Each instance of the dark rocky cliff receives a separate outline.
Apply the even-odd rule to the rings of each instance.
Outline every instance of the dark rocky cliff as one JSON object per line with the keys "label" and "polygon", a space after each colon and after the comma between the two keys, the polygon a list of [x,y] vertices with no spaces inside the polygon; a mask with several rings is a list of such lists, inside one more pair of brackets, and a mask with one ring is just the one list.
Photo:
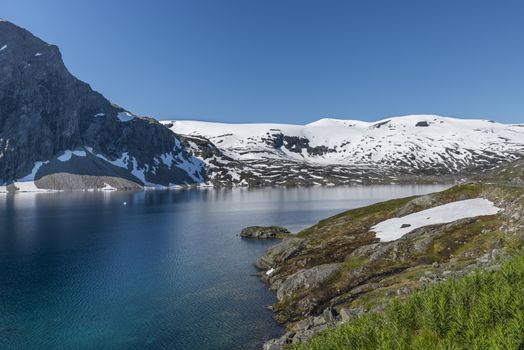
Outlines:
{"label": "dark rocky cliff", "polygon": [[[81,176],[84,180],[90,177],[105,176],[116,179],[124,179],[140,186],[145,183],[165,185],[201,182],[205,177],[202,163],[187,153],[175,134],[152,118],[140,118],[111,103],[87,84],[75,78],[65,66],[58,48],[39,39],[26,30],[6,21],[0,21],[0,185],[11,183],[30,174],[37,162],[45,162],[36,172],[35,181],[48,177],[43,183],[60,188],[63,184],[55,178],[49,179],[55,174],[69,174],[67,183],[79,184],[86,181],[70,181],[73,176]],[[54,159],[69,150],[81,150],[89,155],[84,157],[73,156],[69,161],[54,162],[54,167],[49,166]],[[123,187],[119,181],[114,181],[115,187]],[[104,186],[89,180],[90,185]]]}

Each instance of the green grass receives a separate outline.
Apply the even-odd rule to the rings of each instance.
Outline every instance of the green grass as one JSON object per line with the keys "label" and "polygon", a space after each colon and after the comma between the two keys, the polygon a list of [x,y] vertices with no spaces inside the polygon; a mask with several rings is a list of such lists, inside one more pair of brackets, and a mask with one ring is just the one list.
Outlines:
{"label": "green grass", "polygon": [[382,313],[369,313],[352,320],[332,330],[327,331],[314,338],[308,344],[298,345],[292,349],[301,350],[396,349],[418,349],[422,350],[439,349],[524,349],[524,256],[519,256],[503,264],[500,270],[493,272],[477,272],[472,275],[440,283],[415,293],[402,301],[394,301]]}

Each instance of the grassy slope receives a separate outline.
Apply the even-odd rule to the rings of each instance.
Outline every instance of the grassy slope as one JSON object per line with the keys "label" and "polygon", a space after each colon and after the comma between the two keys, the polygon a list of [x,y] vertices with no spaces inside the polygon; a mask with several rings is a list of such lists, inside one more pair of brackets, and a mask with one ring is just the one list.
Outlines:
{"label": "grassy slope", "polygon": [[[431,262],[438,261],[442,266],[440,270],[448,269],[455,270],[474,263],[478,257],[501,244],[505,247],[515,246],[515,235],[509,235],[501,231],[505,221],[500,215],[479,218],[452,228],[446,234],[434,239],[426,252],[417,253],[412,250],[412,242],[399,245],[392,256],[388,256],[383,259],[371,261],[366,257],[350,257],[349,255],[356,247],[377,242],[373,234],[369,233],[369,228],[380,221],[398,215],[400,210],[404,210],[408,213],[426,209],[413,204],[413,197],[388,201],[348,211],[322,221],[308,229],[301,232],[298,236],[308,240],[307,246],[296,256],[288,260],[280,268],[280,273],[290,274],[302,268],[333,262],[342,262],[343,266],[339,273],[333,278],[314,290],[308,289],[298,291],[292,296],[273,306],[278,315],[277,319],[282,322],[300,320],[303,312],[306,299],[313,299],[320,305],[317,309],[333,303],[331,299],[337,296],[336,308],[344,307],[353,308],[362,306],[369,310],[391,299],[391,295],[401,288],[416,288],[420,285],[419,279],[427,271],[432,271]],[[454,201],[482,196],[489,198],[496,202],[505,198],[524,194],[524,189],[482,185],[477,183],[456,186],[445,191],[431,195],[434,201],[429,207]],[[373,282],[364,286],[362,280]]]}
{"label": "grassy slope", "polygon": [[524,347],[524,256],[521,255],[502,265],[500,270],[492,272],[477,272],[472,275],[440,283],[418,292],[401,301],[396,301],[389,305],[383,313],[369,313],[352,320],[335,329],[326,332],[315,338],[308,344],[295,346],[296,350],[363,349],[517,349]]}

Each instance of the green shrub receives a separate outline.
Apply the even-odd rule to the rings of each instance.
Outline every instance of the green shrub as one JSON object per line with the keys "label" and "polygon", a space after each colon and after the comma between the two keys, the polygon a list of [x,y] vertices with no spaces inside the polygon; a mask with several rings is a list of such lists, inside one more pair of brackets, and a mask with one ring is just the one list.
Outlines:
{"label": "green shrub", "polygon": [[309,343],[295,346],[295,350],[312,350],[389,349],[393,350],[402,349],[462,349],[466,350],[505,349],[524,349],[524,256],[519,256],[502,265],[500,270],[492,272],[476,272],[469,276],[449,280],[426,288],[401,301],[393,301],[382,313],[368,313],[352,320],[332,330],[327,331],[312,339]]}

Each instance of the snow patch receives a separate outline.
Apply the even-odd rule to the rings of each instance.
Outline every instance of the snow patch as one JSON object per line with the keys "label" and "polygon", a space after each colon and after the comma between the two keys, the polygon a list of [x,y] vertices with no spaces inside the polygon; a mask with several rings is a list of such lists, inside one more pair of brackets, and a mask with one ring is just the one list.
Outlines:
{"label": "snow patch", "polygon": [[138,166],[136,159],[133,157],[132,156],[132,161],[133,167],[131,171],[131,174],[138,178],[144,185],[148,184],[145,178],[145,174],[144,170],[146,169],[139,169]]}
{"label": "snow patch", "polygon": [[131,114],[132,113],[126,112],[121,112],[117,114],[117,118],[122,122],[127,122],[132,120],[136,117]]}
{"label": "snow patch", "polygon": [[18,190],[20,192],[54,192],[54,191],[46,189],[42,189],[38,188],[34,182],[35,181],[29,181],[25,182],[15,182],[14,185]]}
{"label": "snow patch", "polygon": [[34,181],[36,173],[40,168],[43,165],[48,163],[50,161],[39,161],[35,162],[32,170],[31,173],[22,178],[21,178],[16,181],[21,182]]}
{"label": "snow patch", "polygon": [[481,198],[471,199],[453,202],[417,212],[398,218],[391,218],[375,225],[370,230],[375,232],[377,238],[384,242],[393,241],[418,228],[431,225],[449,223],[457,220],[479,216],[489,215],[493,215],[499,212],[500,208],[496,207],[491,201]]}
{"label": "snow patch", "polygon": [[99,190],[106,191],[116,191],[117,189],[118,188],[113,187],[110,185],[106,183],[104,183],[104,187],[103,187]]}
{"label": "snow patch", "polygon": [[[134,157],[130,156],[128,152],[123,152],[120,158],[118,158],[112,161],[108,159],[104,156],[100,154],[96,154],[96,156],[118,167],[123,168],[131,172],[131,174],[138,178],[144,185],[148,184],[145,178],[145,169],[139,169],[137,161]],[[129,169],[131,164],[132,166],[131,170]]]}
{"label": "snow patch", "polygon": [[6,49],[7,47],[7,45],[3,45],[0,49],[0,51],[2,51]]}
{"label": "snow patch", "polygon": [[124,152],[121,157],[116,159],[112,161],[108,159],[104,156],[100,154],[96,154],[97,157],[102,159],[107,162],[112,164],[118,167],[127,169],[127,165],[129,158],[128,152]]}
{"label": "snow patch", "polygon": [[53,190],[43,189],[38,188],[34,182],[36,174],[39,168],[50,161],[36,161],[31,172],[31,173],[22,178],[18,179],[14,182],[14,186],[18,189],[19,192],[57,192]]}
{"label": "snow patch", "polygon": [[44,55],[41,53],[37,53],[33,56],[38,57]]}
{"label": "snow patch", "polygon": [[65,150],[63,154],[57,157],[58,160],[62,162],[65,162],[70,160],[73,154],[79,157],[86,157],[86,152],[81,150],[77,150],[73,151],[69,150]]}

